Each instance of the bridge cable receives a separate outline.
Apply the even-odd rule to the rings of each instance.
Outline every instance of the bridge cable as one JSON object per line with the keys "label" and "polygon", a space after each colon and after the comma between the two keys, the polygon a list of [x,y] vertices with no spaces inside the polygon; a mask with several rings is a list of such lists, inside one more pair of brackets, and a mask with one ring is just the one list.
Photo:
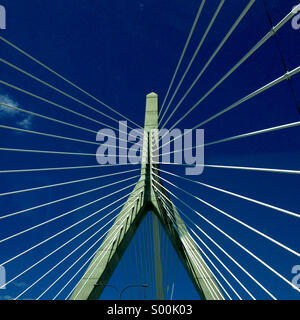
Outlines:
{"label": "bridge cable", "polygon": [[[280,56],[284,71],[287,73],[288,71],[287,64],[284,57],[283,53],[281,49],[279,40],[276,32],[274,32],[273,35],[278,51],[278,52]],[[289,78],[288,81],[289,86],[294,100],[295,102],[296,107],[299,114],[300,116],[300,105],[296,95],[295,89],[291,78]],[[273,24],[270,12],[269,11],[265,0],[263,0],[263,3],[265,11],[270,27],[273,28]]]}
{"label": "bridge cable", "polygon": [[159,126],[160,125],[166,114],[175,97],[183,82],[193,63],[198,54],[198,53],[202,46],[215,21],[221,10],[225,2],[225,0],[221,0],[204,34],[192,58],[182,77],[173,94],[171,99],[164,112],[159,122]]}
{"label": "bridge cable", "polygon": [[[104,257],[104,252],[102,257],[102,254],[99,255],[88,268],[85,274],[93,267],[93,265],[97,263],[93,270],[89,275],[85,282],[81,287],[74,298],[75,300],[77,297],[90,279],[94,272],[97,268],[103,259]],[[114,242],[117,234],[120,229],[121,231],[122,225],[121,223],[125,221],[129,215],[129,214],[122,219],[121,218],[120,225],[116,227],[112,234],[111,234],[105,239],[108,240],[113,236],[108,245],[108,248]],[[70,295],[71,295],[74,290],[79,284],[83,278],[84,274],[66,298],[67,300]],[[135,201],[131,201],[130,205],[132,202],[136,202],[137,198],[135,198]],[[129,210],[133,209],[132,208],[131,206]],[[100,259],[100,260],[98,263],[97,261]],[[127,211],[125,213],[129,211],[127,209]]]}
{"label": "bridge cable", "polygon": [[[35,131],[26,129],[8,126],[0,124],[0,128],[3,129],[5,129],[15,131],[32,134],[43,136],[44,136],[57,139],[64,140],[72,141],[81,143],[97,145],[99,146],[103,144],[100,142],[96,142],[85,140],[68,137],[64,136],[56,135],[39,131]],[[118,146],[118,148],[128,150],[128,148],[120,146]],[[107,147],[117,147],[115,146],[106,144]]]}
{"label": "bridge cable", "polygon": [[[54,301],[61,293],[71,282],[81,271],[88,263],[96,254],[98,250],[97,250],[80,268],[65,285],[56,295],[53,299]],[[70,296],[74,289],[72,289],[71,293],[68,295]],[[104,233],[106,234],[111,230],[109,230]],[[75,285],[77,286],[79,282]],[[125,204],[126,205],[127,201]],[[132,208],[131,206],[130,209]],[[124,221],[123,219],[122,221]],[[68,299],[68,296],[67,297]]]}
{"label": "bridge cable", "polygon": [[[116,215],[104,225],[95,233],[82,243],[74,250],[70,253],[63,259],[41,277],[25,290],[15,298],[15,300],[19,298],[26,292],[30,289],[37,283],[41,280],[58,266],[75,252],[97,234],[108,225],[117,218],[118,215]],[[124,205],[127,202],[124,202],[116,208],[110,212],[98,221],[91,226],[93,226],[100,222],[102,220],[106,217],[109,216]],[[47,288],[48,289],[41,294],[37,299],[37,300],[53,286],[62,276],[62,274],[51,286]],[[101,238],[103,238],[106,233],[110,231],[108,230]],[[82,232],[84,232],[92,227],[90,226],[89,228],[84,231]],[[129,197],[130,194],[125,195]],[[103,212],[104,209],[99,210]],[[108,207],[112,205],[111,203],[110,205],[106,207]],[[119,198],[118,201],[120,200]]]}
{"label": "bridge cable", "polygon": [[[110,230],[111,229],[107,230],[103,236],[99,239],[90,247],[89,248],[86,252],[71,265],[64,273],[60,275],[60,277],[55,280],[56,281],[52,283],[50,287],[49,287],[36,299],[38,300],[56,283],[77,263],[85,254],[101,240],[104,236],[105,235],[110,231]],[[110,222],[106,224],[93,235],[94,236],[106,226],[110,223],[116,218],[119,216],[117,214],[114,218],[109,221]],[[113,212],[117,210],[126,204],[126,202],[123,202],[122,204],[115,209],[114,210]],[[128,197],[131,194],[127,194]],[[111,211],[110,215],[112,213]],[[118,200],[120,200],[119,198]]]}
{"label": "bridge cable", "polygon": [[209,59],[196,78],[192,84],[186,92],[182,98],[173,110],[169,117],[168,118],[162,126],[164,129],[173,115],[177,110],[190,92],[199,80],[211,63],[222,48],[225,44],[231,35],[236,29],[239,25],[245,16],[251,8],[255,1],[256,0],[250,0],[248,4],[235,22],[230,29],[217,48]]}
{"label": "bridge cable", "polygon": [[[189,221],[194,225],[202,232],[206,235],[206,237],[214,243],[226,256],[230,258],[231,262],[232,261],[244,272],[261,288],[271,297],[273,298],[271,299],[277,300],[275,296],[270,293],[261,283],[257,280],[245,269],[230,255],[220,246],[210,237],[195,223],[191,220],[191,218],[184,214],[182,210],[181,213],[188,221]],[[171,193],[177,200],[177,197],[172,193]],[[198,235],[197,235],[192,231],[197,237],[198,238],[199,238]],[[194,209],[189,209],[192,210],[194,213]],[[243,288],[245,289],[244,285]],[[246,291],[248,291],[247,288]]]}
{"label": "bridge cable", "polygon": [[66,212],[65,213],[50,219],[44,222],[38,224],[32,227],[26,229],[10,236],[2,239],[1,238],[0,243],[2,243],[24,234],[28,232],[36,229],[49,223],[57,220],[68,215],[77,211],[81,209],[91,205],[111,196],[112,195],[118,193],[123,190],[128,188],[134,185],[135,184],[132,184],[128,186],[115,192],[100,198],[92,201],[88,203],[76,208]]}
{"label": "bridge cable", "polygon": [[[43,241],[34,246],[11,259],[7,262],[5,263],[7,263],[25,254],[52,239],[76,226],[85,221],[91,217],[96,215],[107,208],[128,196],[129,195],[125,195],[125,196],[110,204],[101,209],[96,211],[90,215],[83,219],[82,219],[69,227],[50,237],[49,237]],[[69,240],[65,243],[51,252],[43,258],[38,261],[22,272],[20,273],[12,279],[8,281],[5,285],[7,285],[15,280],[27,272],[46,259],[59,250],[78,237],[81,233],[76,235],[76,236]]]}
{"label": "bridge cable", "polygon": [[[1,62],[14,69],[20,72],[37,81],[67,97],[80,104],[108,118],[113,121],[118,123],[119,121],[115,118],[108,115],[103,112],[102,112],[86,103],[76,98],[57,88],[48,83],[33,75],[20,68],[4,59],[0,58],[0,62]],[[133,128],[129,126],[131,129],[135,129]]]}
{"label": "bridge cable", "polygon": [[[70,253],[62,259],[60,259],[58,263],[53,267],[50,269],[35,281],[17,296],[14,300],[17,300],[22,296],[34,286],[47,276],[50,273],[60,265],[68,258],[72,255],[85,244],[95,236],[104,228],[112,222],[114,221],[117,216],[116,214],[110,221],[105,224],[98,230],[92,235],[87,239],[84,241]],[[60,278],[59,279],[55,281],[40,295],[38,297],[36,300],[39,300]],[[86,250],[84,254],[86,254],[87,251]]]}
{"label": "bridge cable", "polygon": [[[64,155],[83,156],[91,156],[95,157],[97,155],[94,153],[85,153],[79,152],[81,153],[76,152],[72,152],[56,151],[45,150],[27,149],[8,148],[0,148],[0,151],[17,152],[32,153],[51,154]],[[122,157],[127,158],[127,155],[118,155],[118,157]]]}
{"label": "bridge cable", "polygon": [[73,87],[80,91],[94,100],[120,116],[136,125],[137,126],[141,128],[141,126],[140,126],[117,111],[113,108],[104,103],[100,100],[95,97],[72,82],[61,75],[35,58],[29,54],[6,39],[1,36],[0,35],[0,40],[1,40],[21,53],[26,56],[30,59],[49,71],[66,82]]}
{"label": "bridge cable", "polygon": [[229,239],[244,251],[267,268],[269,270],[281,279],[290,286],[299,292],[300,292],[300,289],[294,284],[287,279],[277,271],[268,264],[253,253],[251,251],[241,244],[236,240],[214,224],[208,219],[206,218],[198,212],[193,209],[185,202],[175,195],[169,191],[174,197],[187,207],[194,212],[205,221]]}
{"label": "bridge cable", "polygon": [[[90,229],[93,225],[79,233],[74,237],[69,240],[54,250],[52,251],[44,257],[20,273],[4,284],[6,286],[14,281],[32,269],[39,264],[44,261],[65,246],[77,238],[83,233]],[[128,194],[101,209],[96,211],[90,215],[80,221],[76,225],[80,224],[80,223],[85,221],[91,217],[96,215],[110,206],[125,198],[125,197],[129,195],[130,194]],[[105,218],[102,218],[95,223],[97,223],[103,220]]]}
{"label": "bridge cable", "polygon": [[[215,291],[212,287],[210,283],[211,282],[218,292],[219,290],[220,289],[216,286],[215,282],[210,279],[208,274],[206,270],[201,264],[200,262],[198,265],[198,260],[196,256],[194,254],[193,250],[191,250],[192,256],[193,254],[192,260],[194,260],[195,259],[197,261],[196,265],[201,276],[203,280],[206,284],[210,293],[213,298],[214,299],[218,299],[218,296]],[[153,173],[151,176],[151,180],[153,183],[157,183],[156,182],[153,178]],[[169,212],[171,221],[174,225],[172,214],[171,215]],[[177,228],[175,223],[175,229],[179,232],[180,232]],[[205,278],[208,277],[210,281],[210,282]],[[204,274],[205,272],[206,276],[204,276]],[[183,244],[185,245],[184,241]],[[204,273],[202,272],[204,271]]]}
{"label": "bridge cable", "polygon": [[[64,106],[56,103],[48,99],[42,97],[31,92],[18,87],[2,80],[0,80],[0,84],[2,84],[15,90],[23,93],[42,101],[51,105],[59,108],[65,111],[67,111],[80,117],[88,120],[95,123],[100,124],[106,127],[110,128],[114,130],[119,130],[119,128],[114,127],[102,122],[90,117],[78,112]],[[129,142],[127,140],[119,138],[120,142],[121,141]],[[107,135],[107,136],[115,138],[115,136],[111,136]]]}
{"label": "bridge cable", "polygon": [[[163,198],[160,198],[164,204],[164,208],[168,211],[165,206],[172,210],[168,204],[166,203],[165,199],[172,204],[170,200],[155,186],[154,187],[156,190],[156,192],[159,192]],[[207,266],[207,267],[210,271],[214,277],[214,278],[225,293],[229,298],[230,300],[232,299],[231,297],[222,285],[216,276],[211,269]],[[227,280],[219,271],[214,265],[213,265],[217,271],[228,285],[235,293],[240,299],[241,299],[237,292],[234,289]],[[175,228],[179,233],[180,234],[183,228],[181,227],[183,226],[179,226],[180,230],[177,229],[176,223],[171,213],[169,212],[171,220]],[[221,291],[220,290],[212,280],[212,283],[217,290],[217,291]],[[191,236],[189,234],[189,236],[193,242],[194,243],[197,245],[197,244]],[[189,238],[188,239],[189,243],[192,243]],[[200,259],[204,260],[202,258],[199,253]],[[206,273],[207,277],[209,277],[208,274],[209,273]]]}
{"label": "bridge cable", "polygon": [[179,70],[181,64],[184,57],[189,44],[197,24],[202,11],[204,5],[206,1],[207,0],[202,0],[201,4],[200,5],[196,16],[189,34],[187,39],[183,50],[176,68],[174,73],[170,84],[165,97],[162,105],[159,112],[159,118],[163,109],[169,94],[172,87],[177,74]]}
{"label": "bridge cable", "polygon": [[[276,85],[289,78],[299,73],[300,71],[300,66],[298,66],[298,67],[276,79],[267,84],[239,100],[228,107],[224,108],[224,109],[198,124],[191,129],[185,131],[185,133],[181,135],[174,138],[173,141],[177,140],[178,138],[182,137],[196,129],[219,117],[225,113],[239,106],[245,102],[255,97]],[[180,122],[183,120],[183,117],[177,121],[175,125],[174,124],[170,130],[171,130]],[[171,143],[171,141],[169,141],[158,148],[158,150],[167,145]],[[167,133],[162,137],[163,138]]]}
{"label": "bridge cable", "polygon": [[10,217],[14,216],[30,211],[44,207],[50,205],[61,202],[67,200],[83,195],[96,191],[106,188],[110,186],[118,184],[118,183],[127,181],[134,178],[138,177],[139,176],[136,176],[126,179],[102,186],[95,188],[66,197],[61,198],[59,199],[44,203],[43,204],[32,207],[25,209],[12,213],[4,215],[0,217],[0,220]]}
{"label": "bridge cable", "polygon": [[0,105],[11,109],[16,111],[21,112],[38,117],[44,119],[52,121],[58,123],[73,127],[79,129],[95,134],[99,133],[97,132],[99,131],[89,129],[85,127],[80,126],[63,121],[37,113],[31,111],[25,110],[25,109],[0,102]]}
{"label": "bridge cable", "polygon": [[[59,276],[45,291],[41,294],[39,296],[36,300],[40,300],[40,298],[48,292],[63,276],[75,265],[100,241],[109,231],[108,229],[100,238],[81,255],[78,259]],[[101,229],[102,231],[101,227],[98,231],[98,233]],[[113,220],[114,219],[110,220],[113,221]],[[106,226],[105,224],[104,228]],[[54,299],[55,298],[51,299],[54,300]],[[88,261],[90,261],[89,259]]]}
{"label": "bridge cable", "polygon": [[[217,256],[215,256],[213,252],[209,249],[209,250],[222,265],[231,275],[240,285],[252,298],[253,299],[255,300],[255,298],[251,293],[238,279],[224,264]],[[224,278],[223,274],[218,271],[218,269],[216,269],[221,276],[227,284],[231,287],[230,283]],[[187,218],[193,225],[196,224],[181,211],[179,211],[180,213],[181,214]],[[224,291],[228,296],[231,299],[230,295],[227,292],[222,286],[219,282],[218,282]],[[194,243],[196,243],[197,244],[195,240],[192,238]],[[199,246],[199,248],[203,253],[202,249],[201,250]],[[231,289],[234,291],[235,291],[233,288]],[[235,294],[238,296],[239,296],[237,293]],[[189,228],[191,229],[190,225]]]}
{"label": "bridge cable", "polygon": [[21,169],[4,170],[0,170],[0,174],[15,173],[29,173],[36,172],[55,171],[68,170],[87,169],[93,168],[114,167],[118,167],[131,165],[130,166],[138,165],[139,164],[134,164],[128,163],[126,164],[113,164],[99,165],[81,166],[65,167],[41,168]]}
{"label": "bridge cable", "polygon": [[[292,174],[296,174],[296,175],[300,174],[300,170],[294,170],[282,169],[270,168],[252,167],[232,166],[216,164],[204,164],[199,166],[202,167],[221,169],[239,170],[246,171],[253,171],[269,173],[275,173]],[[191,166],[187,164],[171,163],[165,162],[160,162],[160,164],[167,165],[172,165],[189,166]]]}
{"label": "bridge cable", "polygon": [[[217,291],[221,291],[220,290],[212,280],[206,270],[201,265],[201,263],[199,263],[199,260],[195,255],[193,251],[194,250],[190,250],[193,256],[192,259],[194,262],[197,261],[196,265],[199,272],[200,273],[203,280],[208,288],[209,291],[214,300],[219,298],[218,297],[218,296],[213,288],[212,289],[211,282]],[[174,221],[174,218],[171,216],[173,215],[169,213],[170,217],[170,219],[175,228],[178,232],[180,235],[182,229],[179,225],[180,229],[179,231],[178,227]],[[186,243],[184,239],[183,241],[183,245],[186,247],[187,244]],[[211,272],[213,275],[213,273],[209,267],[207,266],[208,268]],[[155,185],[153,185],[156,190],[158,190]],[[154,184],[159,182],[155,181],[154,180]],[[189,242],[188,246],[190,247],[190,239]],[[164,203],[165,205],[165,202],[160,198]],[[202,259],[200,255],[199,254],[200,259]],[[204,275],[205,272],[206,276],[204,276]],[[166,211],[169,211],[166,209],[165,207]],[[161,191],[160,194],[162,194]],[[207,281],[210,280],[210,282]],[[214,293],[211,292],[213,291]]]}
{"label": "bridge cable", "polygon": [[[177,126],[178,123],[180,122],[190,113],[202,102],[220,85],[236,70],[254,53],[269,39],[272,37],[273,33],[278,31],[279,30],[292,18],[293,18],[296,13],[292,10],[289,14],[284,17],[275,27],[271,30],[245,55],[240,59],[238,63],[233,66],[212,88],[195,104],[172,126],[170,130]],[[287,77],[289,77],[290,76],[288,72]]]}
{"label": "bridge cable", "polygon": [[265,168],[246,167],[236,166],[231,166],[212,164],[206,164],[205,167],[212,168],[228,169],[235,170],[255,171],[262,172],[281,173],[288,174],[300,174],[300,171],[298,170],[289,170],[283,169]]}
{"label": "bridge cable", "polygon": [[[68,185],[76,183],[90,181],[104,178],[118,175],[127,173],[134,172],[139,170],[141,169],[136,169],[132,170],[117,172],[114,173],[97,176],[92,177],[78,180],[74,180],[61,183],[54,184],[42,186],[26,189],[17,190],[9,192],[4,193],[0,193],[0,197],[4,196],[17,194],[27,192],[33,191],[46,189],[55,187]],[[1,215],[0,218],[1,220]]]}
{"label": "bridge cable", "polygon": [[[183,180],[195,183],[214,190],[242,199],[262,206],[281,212],[295,217],[300,218],[300,214],[275,206],[256,200],[252,198],[248,197],[235,193],[229,191],[224,189],[220,188],[207,184],[197,181],[186,178],[169,172],[161,169],[158,169],[161,171],[173,176],[175,176]],[[296,255],[300,257],[300,253],[294,251],[289,248],[285,247],[285,249]],[[163,178],[160,179],[164,180]]]}
{"label": "bridge cable", "polygon": [[[168,179],[160,178],[164,181],[179,189],[185,193],[186,194],[194,198],[212,208],[216,211],[221,213],[229,218],[234,221],[242,225],[248,229],[265,238],[289,252],[297,256],[298,257],[300,257],[300,253],[292,249],[278,241],[270,237],[256,229],[250,226],[244,222],[217,208],[200,198],[194,195],[189,192],[182,189],[178,187],[174,184],[167,180]],[[192,182],[205,187],[237,197],[245,200],[264,205],[265,206],[272,209],[276,209],[279,211],[283,210],[282,209],[268,205],[268,204],[261,203],[253,199],[236,194],[223,189],[219,188],[206,184],[176,175],[162,170],[162,172],[164,172],[173,176],[175,176],[182,179],[186,181]]]}
{"label": "bridge cable", "polygon": [[[268,128],[247,133],[229,137],[211,142],[206,143],[202,145],[199,145],[195,147],[191,147],[184,149],[161,154],[161,156],[163,156],[171,154],[177,152],[181,151],[180,152],[194,149],[198,147],[205,147],[221,143],[228,142],[245,138],[253,136],[271,132],[297,127],[300,125],[300,121],[296,121],[298,122],[294,122],[286,124]],[[285,173],[298,174],[298,171],[292,170],[268,169],[264,169],[265,171],[280,172]]]}

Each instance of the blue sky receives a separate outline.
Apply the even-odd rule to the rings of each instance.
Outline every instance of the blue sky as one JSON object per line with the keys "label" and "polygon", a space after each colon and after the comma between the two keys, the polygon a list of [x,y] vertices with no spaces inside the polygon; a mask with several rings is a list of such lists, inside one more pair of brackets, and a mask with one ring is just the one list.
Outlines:
{"label": "blue sky", "polygon": [[[7,30],[0,30],[0,35],[17,45],[67,78],[139,124],[143,126],[146,94],[155,90],[162,102],[199,6],[200,1],[157,1],[85,0],[41,1],[1,0],[7,11]],[[289,129],[205,148],[205,163],[212,164],[276,168],[300,170],[299,128]],[[255,98],[204,126],[206,142],[296,121],[300,119],[288,82],[284,81]],[[192,127],[241,98],[284,74],[284,70],[275,40],[271,38],[178,126],[183,130]],[[203,175],[193,178],[294,212],[299,212],[299,179],[297,175],[249,172],[206,168]],[[261,0],[256,2],[169,123],[173,124],[221,78],[224,74],[271,29]],[[262,231],[299,252],[300,247],[299,236],[299,222],[297,218],[213,191],[163,174],[165,178]],[[300,263],[299,259],[238,225],[211,209],[166,184],[168,188],[266,261],[288,279],[292,280],[291,268]],[[134,183],[138,178],[109,188],[0,221],[1,239],[29,227]],[[192,212],[175,200],[175,204],[204,229],[280,299],[300,299],[298,293],[210,227]],[[138,168],[129,166],[125,168],[104,168],[69,171],[5,174],[1,175],[0,193]],[[51,224],[0,245],[0,264],[47,237],[109,204],[130,192],[131,188]],[[174,101],[178,102],[248,2],[228,0],[222,10]],[[17,195],[0,197],[1,216],[117,181],[116,176],[93,181]],[[97,165],[96,158],[92,156],[41,155],[1,151],[1,170],[14,169]],[[97,146],[20,133],[1,128],[1,147],[95,153]],[[0,101],[97,131],[103,127],[94,122],[84,119],[5,86],[0,86]],[[0,74],[2,80],[111,125],[112,121],[61,95],[1,63]],[[13,126],[91,141],[95,141],[94,134],[0,107],[0,123]],[[81,100],[106,113],[106,109],[1,41],[0,45],[1,57]],[[7,265],[7,275],[10,279],[97,220],[94,216],[89,220],[35,250]],[[84,241],[80,238],[19,279],[0,294],[2,298],[15,296]],[[288,22],[278,33],[279,44],[289,71],[299,66],[300,57],[299,42],[300,30],[294,30]],[[218,4],[218,0],[209,0],[205,7],[175,83],[177,84],[201,38]],[[92,239],[73,256],[21,298],[34,299],[96,241]],[[258,299],[267,299],[267,295],[210,243],[204,239]],[[266,0],[274,24],[278,23],[298,2],[293,0]],[[183,277],[176,280],[174,298],[198,298],[180,266]],[[71,271],[42,298],[52,299],[71,276]],[[118,269],[111,279],[111,283],[123,288],[126,284]],[[164,169],[183,176],[184,168],[175,166],[163,166]],[[299,101],[300,76],[292,77],[292,83]],[[107,287],[102,298],[115,299],[115,292]],[[250,298],[224,271],[243,298]],[[138,172],[124,173],[119,180],[135,176]],[[96,226],[85,235],[85,239],[98,230]],[[125,265],[131,260],[127,252],[123,258]],[[64,298],[71,289],[71,284],[59,298]],[[118,203],[102,213],[107,213],[122,203]]]}

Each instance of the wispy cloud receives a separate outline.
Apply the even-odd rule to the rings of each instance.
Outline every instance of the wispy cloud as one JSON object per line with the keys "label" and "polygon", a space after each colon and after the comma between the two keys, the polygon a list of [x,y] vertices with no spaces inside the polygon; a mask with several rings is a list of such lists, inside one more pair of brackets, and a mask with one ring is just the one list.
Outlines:
{"label": "wispy cloud", "polygon": [[2,295],[4,296],[0,296],[0,300],[13,300],[13,298],[11,296],[7,295]]}
{"label": "wispy cloud", "polygon": [[[0,117],[12,117],[19,113],[19,111],[15,109],[9,108],[5,106],[0,104]],[[0,93],[0,103],[1,103],[15,107],[18,107],[18,103],[12,99],[7,95],[1,95]]]}
{"label": "wispy cloud", "polygon": [[28,116],[22,120],[18,122],[17,121],[17,125],[25,129],[30,129],[32,125],[33,116],[32,118],[32,116]]}
{"label": "wispy cloud", "polygon": [[24,282],[13,282],[13,283],[16,287],[21,288],[27,287],[27,284]]}
{"label": "wispy cloud", "polygon": [[0,119],[11,118],[9,119],[14,119],[17,126],[26,129],[30,129],[32,125],[33,117],[34,116],[28,115],[27,115],[18,110],[4,106],[7,105],[14,107],[18,107],[19,106],[18,102],[6,94],[0,94]]}

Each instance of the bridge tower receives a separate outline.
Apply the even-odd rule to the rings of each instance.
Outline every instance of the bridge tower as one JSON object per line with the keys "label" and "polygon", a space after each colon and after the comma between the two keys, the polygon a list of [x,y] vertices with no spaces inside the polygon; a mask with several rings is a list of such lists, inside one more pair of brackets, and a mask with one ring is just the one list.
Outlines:
{"label": "bridge tower", "polygon": [[106,236],[102,244],[95,255],[81,280],[76,287],[71,297],[71,300],[97,300],[100,296],[129,244],[141,222],[147,213],[153,211],[153,243],[155,254],[155,260],[156,296],[159,301],[164,299],[161,274],[162,267],[159,254],[160,248],[159,237],[156,236],[158,232],[159,223],[161,223],[186,271],[199,295],[202,300],[211,300],[216,297],[212,296],[207,284],[214,282],[214,287],[218,288],[217,293],[217,299],[223,299],[222,293],[209,269],[204,261],[177,210],[159,178],[159,166],[155,152],[158,145],[158,95],[154,93],[149,93],[146,98],[146,106],[144,132],[144,140],[141,170],[141,176],[130,196]]}

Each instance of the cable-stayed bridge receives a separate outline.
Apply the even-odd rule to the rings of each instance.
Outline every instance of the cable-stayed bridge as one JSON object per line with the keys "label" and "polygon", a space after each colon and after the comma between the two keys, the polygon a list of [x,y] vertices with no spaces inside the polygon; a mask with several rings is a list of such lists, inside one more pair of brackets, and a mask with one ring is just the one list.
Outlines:
{"label": "cable-stayed bridge", "polygon": [[[299,120],[260,128],[186,147],[172,151],[170,147],[197,129],[202,129],[236,109],[286,82],[290,97],[298,110],[299,105],[293,80],[300,71],[300,65],[288,71],[284,55],[280,51],[283,73],[205,118],[201,117],[200,106],[241,68],[271,41],[275,41],[280,52],[279,33],[298,13],[293,9],[274,25],[267,8],[269,31],[202,95],[193,104],[184,107],[184,103],[228,41],[254,7],[255,0],[248,1],[197,74],[180,99],[176,100],[201,50],[226,4],[225,0],[219,0],[187,65],[183,64],[193,37],[209,2],[201,0],[199,6],[165,96],[160,103],[157,93],[148,93],[140,108],[146,109],[144,125],[129,117],[122,111],[105,103],[14,43],[0,35],[1,42],[32,63],[37,65],[90,101],[75,96],[59,86],[22,68],[1,55],[0,62],[13,72],[20,74],[81,107],[75,110],[66,103],[56,102],[53,96],[45,97],[37,91],[28,90],[4,77],[0,80],[1,87],[14,91],[44,105],[45,109],[34,111],[28,106],[14,103],[8,97],[0,100],[1,112],[22,118],[14,125],[1,120],[0,127],[3,132],[12,132],[14,137],[2,141],[0,148],[5,166],[0,171],[4,181],[0,195],[3,204],[0,216],[0,237],[2,277],[0,289],[7,290],[12,286],[17,287],[10,299],[52,299],[97,300],[109,289],[115,290],[119,298],[138,299],[173,299],[176,283],[182,278],[189,280],[199,298],[203,300],[264,299],[286,299],[284,292],[289,292],[293,298],[299,299],[300,290],[297,279],[300,254],[298,236],[300,213],[264,199],[226,188],[214,181],[203,181],[200,175],[190,176],[178,173],[177,167],[189,168],[186,164],[162,161],[167,155],[171,159],[179,153],[196,151],[198,147],[206,148],[284,132],[297,129],[300,124]],[[255,176],[258,185],[268,179],[274,185],[278,176],[288,176],[287,181],[298,178],[300,171],[292,168],[264,167],[204,162],[201,169],[242,174],[240,184],[246,184]],[[119,144],[119,153],[112,158],[118,161],[106,164],[96,163],[96,152],[85,152],[83,145],[97,149],[101,144],[96,137],[99,132],[85,123],[107,128],[107,138],[116,138]],[[141,148],[141,163],[131,163],[125,160],[134,141],[127,138],[138,129],[144,133]],[[160,137],[158,129],[169,128],[170,132],[191,116],[199,117],[201,121],[183,133],[166,141],[167,132]],[[33,118],[65,129],[66,134],[47,132],[44,125],[33,129],[28,124]],[[127,121],[130,134],[113,137],[113,132],[120,129],[119,121]],[[33,148],[21,147],[24,138],[43,143]],[[74,165],[73,158],[91,158],[94,163]],[[279,260],[293,261],[289,270],[282,269]],[[27,188],[15,188],[19,179],[26,181]],[[62,167],[57,157],[68,159],[68,165]],[[251,211],[260,223],[255,223],[247,216]],[[72,136],[72,132],[81,132],[83,137]],[[75,148],[61,148],[67,142]],[[73,117],[77,117],[83,122],[72,122]],[[47,113],[47,108],[54,108],[54,113]],[[204,190],[212,192],[206,199]],[[284,233],[280,232],[281,228],[291,228]],[[45,156],[42,167],[39,156]],[[56,116],[61,111],[64,118]],[[25,168],[22,163],[31,164]]]}

